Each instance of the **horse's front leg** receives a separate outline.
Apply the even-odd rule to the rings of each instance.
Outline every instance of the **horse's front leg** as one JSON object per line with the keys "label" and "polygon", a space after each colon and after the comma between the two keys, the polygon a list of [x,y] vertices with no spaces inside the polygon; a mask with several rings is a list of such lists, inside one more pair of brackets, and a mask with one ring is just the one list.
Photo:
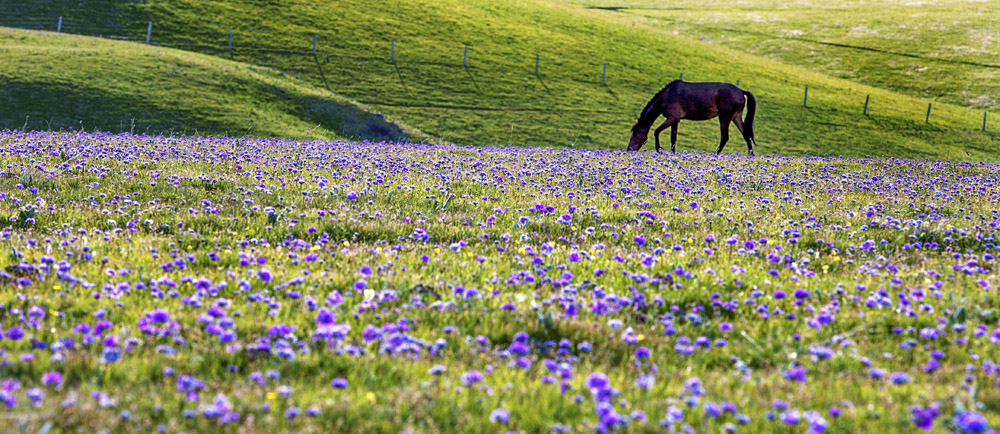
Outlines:
{"label": "horse's front leg", "polygon": [[[655,129],[654,134],[656,149],[657,152],[661,152],[661,147],[659,137],[660,134],[663,130],[672,125],[673,121],[669,118],[668,118],[659,126]],[[673,144],[672,149],[673,151]]]}

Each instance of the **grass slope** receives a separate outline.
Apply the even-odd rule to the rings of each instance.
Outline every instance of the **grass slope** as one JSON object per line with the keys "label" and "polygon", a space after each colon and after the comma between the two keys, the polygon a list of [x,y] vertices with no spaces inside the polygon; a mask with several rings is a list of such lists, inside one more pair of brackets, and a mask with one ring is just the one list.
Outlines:
{"label": "grass slope", "polygon": [[0,28],[0,68],[0,128],[56,129],[69,128],[92,130],[167,133],[251,135],[305,138],[353,138],[400,139],[409,133],[355,103],[267,69],[180,50],[86,37]]}
{"label": "grass slope", "polygon": [[[370,105],[444,141],[480,145],[505,144],[569,145],[622,149],[635,116],[653,93],[680,73],[695,81],[737,81],[757,95],[760,106],[757,130],[763,152],[792,154],[901,155],[916,157],[994,159],[997,135],[979,133],[981,114],[964,108],[936,103],[930,125],[924,124],[926,101],[841,80],[676,35],[659,27],[636,24],[633,19],[547,0],[519,1],[345,1],[327,4],[303,1],[268,3],[247,1],[148,1],[141,5],[109,0],[82,3],[56,0],[38,3],[34,13],[7,5],[7,17],[46,16],[52,22],[61,14],[81,32],[144,39],[147,21],[154,20],[153,43],[212,53],[250,63],[267,65],[299,76],[307,82]],[[718,139],[717,122],[687,123],[681,127],[679,149],[714,150]],[[801,107],[802,87],[809,84],[811,109]],[[872,94],[869,118],[860,114],[866,94]],[[310,55],[314,32],[320,34],[318,55]],[[608,62],[608,84],[601,85],[602,62]],[[234,28],[234,50],[226,51],[229,28]],[[462,47],[469,46],[469,66],[462,67]],[[541,55],[540,75],[533,74],[536,52]],[[390,61],[390,42],[396,40],[396,61]],[[734,140],[727,152],[746,152]],[[99,15],[118,18],[113,29]],[[990,126],[995,131],[1000,123],[993,119]]]}
{"label": "grass slope", "polygon": [[614,13],[627,13],[637,20],[669,31],[791,64],[803,66],[815,71],[915,96],[982,109],[997,110],[1000,106],[1000,63],[996,60],[1000,47],[1000,1],[944,0],[931,2],[915,0],[853,1],[799,0],[794,1],[746,0],[738,2],[717,0],[572,0],[577,4]]}

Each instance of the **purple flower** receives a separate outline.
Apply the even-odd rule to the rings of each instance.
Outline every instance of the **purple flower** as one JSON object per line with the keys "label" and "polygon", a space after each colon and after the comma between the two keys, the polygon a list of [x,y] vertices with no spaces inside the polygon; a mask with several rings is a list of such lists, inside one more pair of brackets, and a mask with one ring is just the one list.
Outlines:
{"label": "purple flower", "polygon": [[609,379],[607,375],[599,372],[596,372],[591,374],[587,377],[586,382],[587,387],[593,390],[603,390],[609,386]]}
{"label": "purple flower", "polygon": [[465,387],[470,387],[477,383],[481,382],[484,378],[482,373],[475,370],[474,370],[463,373],[461,376],[461,381],[467,386]]}
{"label": "purple flower", "polygon": [[58,372],[49,372],[44,374],[41,378],[41,384],[48,386],[58,386],[62,383],[63,379],[63,375]]}
{"label": "purple flower", "polygon": [[989,425],[984,417],[978,413],[967,411],[956,416],[954,420],[955,425],[964,433],[979,434],[984,433],[989,429]]}
{"label": "purple flower", "polygon": [[930,407],[925,409],[920,407],[911,407],[911,421],[919,428],[926,432],[930,432],[932,428],[935,419],[939,414],[938,408]]}
{"label": "purple flower", "polygon": [[272,274],[271,273],[268,269],[264,268],[263,268],[258,271],[258,278],[263,281],[266,282],[271,282],[272,278]]}
{"label": "purple flower", "polygon": [[638,359],[644,359],[650,357],[651,353],[649,349],[646,347],[640,347],[635,350],[635,357]]}
{"label": "purple flower", "polygon": [[352,201],[356,201],[358,197],[357,193],[355,191],[351,191],[347,193],[346,198],[347,200]]}
{"label": "purple flower", "polygon": [[150,320],[156,323],[165,323],[169,321],[170,317],[169,312],[164,309],[156,309],[151,311],[149,315]]}
{"label": "purple flower", "polygon": [[807,369],[801,366],[797,366],[785,372],[784,377],[789,380],[803,383],[807,381]]}
{"label": "purple flower", "polygon": [[358,279],[354,284],[353,286],[354,290],[358,291],[362,291],[366,288],[368,284],[367,280],[363,279]]}
{"label": "purple flower", "polygon": [[800,414],[798,410],[793,409],[783,413],[781,416],[781,421],[788,425],[796,425],[800,422],[801,418]]}
{"label": "purple flower", "polygon": [[348,380],[344,378],[336,378],[331,381],[331,387],[338,389],[346,389],[348,386]]}
{"label": "purple flower", "polygon": [[359,270],[360,274],[366,278],[370,278],[371,277],[373,273],[373,269],[368,265],[362,265]]}
{"label": "purple flower", "polygon": [[703,409],[706,415],[710,417],[715,418],[719,417],[722,413],[722,409],[719,405],[715,403],[710,401],[706,401],[703,406]]}
{"label": "purple flower", "polygon": [[508,410],[501,408],[497,408],[490,413],[489,418],[490,422],[496,423],[509,424],[510,414]]}

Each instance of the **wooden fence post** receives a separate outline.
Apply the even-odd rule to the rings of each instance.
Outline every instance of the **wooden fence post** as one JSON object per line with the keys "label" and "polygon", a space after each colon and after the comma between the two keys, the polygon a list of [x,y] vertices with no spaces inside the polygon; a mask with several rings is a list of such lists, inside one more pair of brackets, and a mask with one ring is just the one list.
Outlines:
{"label": "wooden fence post", "polygon": [[536,77],[539,73],[539,67],[540,55],[538,54],[536,54],[535,71],[535,73]]}
{"label": "wooden fence post", "polygon": [[869,104],[870,94],[868,95],[866,95],[866,99],[865,101],[863,114],[866,116],[867,116],[867,109]]}
{"label": "wooden fence post", "polygon": [[804,91],[804,95],[803,106],[807,108],[808,89],[808,85],[805,85]]}
{"label": "wooden fence post", "polygon": [[984,132],[986,131],[987,115],[988,112],[984,111],[983,119],[982,130]]}
{"label": "wooden fence post", "polygon": [[61,33],[61,28],[63,20],[63,18],[61,15],[58,20],[57,29],[57,33]]}
{"label": "wooden fence post", "polygon": [[607,66],[607,62],[604,62],[603,66],[602,77],[602,84],[606,84],[606,78]]}
{"label": "wooden fence post", "polygon": [[314,37],[312,53],[315,57],[316,54],[318,38],[318,33],[314,33]]}
{"label": "wooden fence post", "polygon": [[150,42],[151,33],[152,27],[153,22],[149,22],[147,32],[146,40],[146,44],[149,44]]}
{"label": "wooden fence post", "polygon": [[467,66],[467,56],[468,48],[466,45],[463,50],[463,58],[462,62],[464,68],[465,67]]}
{"label": "wooden fence post", "polygon": [[233,39],[233,27],[231,27],[229,31],[228,46],[228,51],[232,51]]}
{"label": "wooden fence post", "polygon": [[391,61],[394,62],[395,62],[395,43],[393,38],[391,41]]}
{"label": "wooden fence post", "polygon": [[928,105],[927,112],[925,120],[926,121],[924,122],[929,124],[929,116],[931,112],[932,103],[929,103]]}

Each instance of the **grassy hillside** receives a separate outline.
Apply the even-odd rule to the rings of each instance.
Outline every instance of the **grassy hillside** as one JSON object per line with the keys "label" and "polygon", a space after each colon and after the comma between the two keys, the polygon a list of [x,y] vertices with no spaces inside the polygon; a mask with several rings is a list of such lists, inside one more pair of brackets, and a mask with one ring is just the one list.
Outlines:
{"label": "grassy hillside", "polygon": [[789,1],[763,0],[724,1],[720,0],[571,0],[576,4],[614,14],[626,14],[640,22],[672,32],[795,65],[803,66],[815,71],[915,96],[982,109],[997,110],[1000,106],[1000,62],[997,57],[1000,50],[1000,1],[943,0],[931,2],[910,0],[856,1],[803,0]]}
{"label": "grassy hillside", "polygon": [[348,138],[399,139],[410,133],[352,102],[265,68],[249,66],[220,58],[178,50],[96,38],[0,28],[0,108],[0,129],[76,129],[135,132],[271,136],[305,138]]}
{"label": "grassy hillside", "polygon": [[[266,65],[301,77],[305,82],[365,103],[442,140],[475,145],[509,144],[565,145],[622,149],[637,113],[653,93],[683,72],[686,79],[698,81],[737,81],[757,95],[760,106],[758,132],[762,153],[874,155],[995,159],[996,134],[980,132],[981,112],[935,103],[930,125],[924,123],[927,101],[859,85],[680,36],[661,27],[636,23],[634,18],[547,0],[503,1],[341,1],[336,3],[232,1],[150,0],[140,4],[111,0],[82,2],[55,0],[34,2],[33,9],[7,4],[4,25],[17,25],[18,20],[34,17],[29,24],[54,23],[59,14],[79,32],[145,39],[147,21],[154,21],[152,43],[209,53],[249,63]],[[718,139],[717,122],[682,124],[678,149],[714,150]],[[810,109],[801,107],[803,85],[810,87]],[[860,115],[866,94],[872,94],[869,117]],[[235,29],[233,51],[226,50],[229,28]],[[314,33],[320,34],[317,57],[311,54]],[[608,62],[608,82],[601,85],[602,63]],[[468,66],[462,67],[462,49],[469,46]],[[396,40],[395,61],[390,60],[390,40]],[[535,53],[540,55],[540,74],[534,75]],[[727,152],[745,152],[744,148],[733,142]],[[1000,129],[1000,119],[991,119],[990,129]]]}

